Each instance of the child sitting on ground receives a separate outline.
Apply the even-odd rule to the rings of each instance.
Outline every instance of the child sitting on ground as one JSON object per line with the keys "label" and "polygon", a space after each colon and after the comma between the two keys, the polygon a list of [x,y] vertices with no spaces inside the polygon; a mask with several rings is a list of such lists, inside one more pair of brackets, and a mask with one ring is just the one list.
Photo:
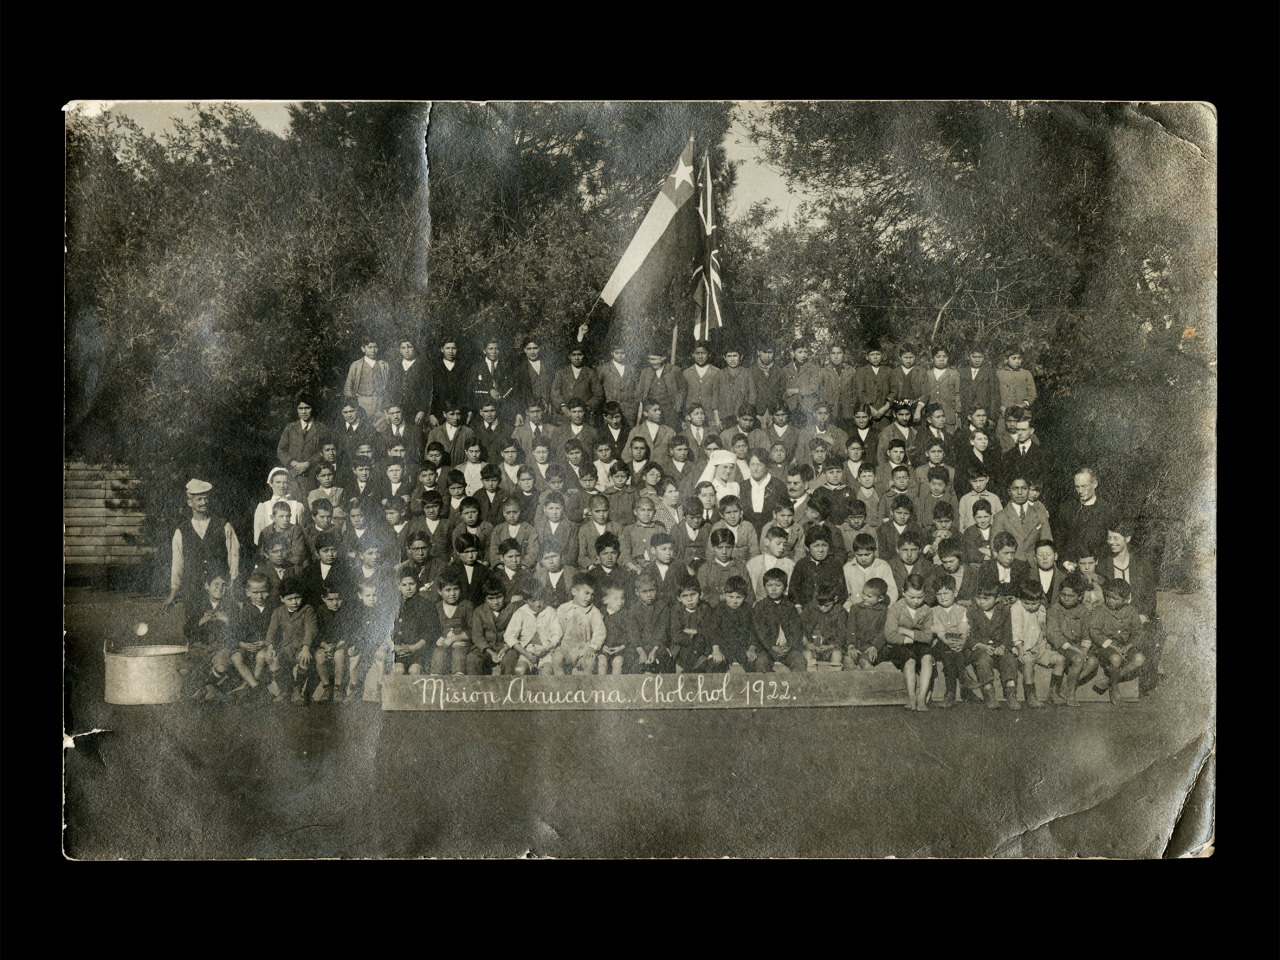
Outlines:
{"label": "child sitting on ground", "polygon": [[747,653],[751,645],[751,606],[746,602],[750,592],[750,585],[744,576],[731,576],[724,582],[711,629],[711,648],[703,667],[704,672],[744,672],[748,662]]}
{"label": "child sitting on ground", "polygon": [[545,586],[537,580],[529,579],[524,588],[525,600],[512,617],[505,631],[504,638],[507,645],[518,654],[513,674],[522,676],[536,669],[543,661],[560,643],[562,632],[556,610],[548,605]]}
{"label": "child sitting on ground", "polygon": [[1145,662],[1145,657],[1137,648],[1142,626],[1137,611],[1129,602],[1132,592],[1131,585],[1121,578],[1115,578],[1103,584],[1104,603],[1090,613],[1089,634],[1093,651],[1106,675],[1092,686],[1099,695],[1110,691],[1111,704],[1118,707],[1122,705],[1119,684],[1137,674]]}
{"label": "child sitting on ground", "polygon": [[625,590],[621,585],[612,584],[600,589],[597,585],[597,594],[603,597],[603,619],[605,631],[605,638],[597,659],[597,670],[600,675],[621,675],[624,671],[627,649],[632,646],[630,642],[629,617],[624,614]]}
{"label": "child sitting on ground", "polygon": [[1078,570],[1065,577],[1046,615],[1045,638],[1050,647],[1065,658],[1065,675],[1055,675],[1051,683],[1049,703],[1077,707],[1076,688],[1082,676],[1093,677],[1099,664],[1091,652],[1092,644],[1088,634],[1090,613],[1082,601],[1088,585]]}
{"label": "child sitting on ground", "polygon": [[689,672],[702,666],[710,652],[709,640],[714,617],[709,606],[701,601],[700,588],[696,581],[686,575],[680,581],[677,587],[677,603],[671,606],[670,628],[666,643],[659,646],[653,665],[653,673],[680,673]]}
{"label": "child sitting on ground", "polygon": [[763,573],[764,598],[756,602],[752,612],[752,648],[747,653],[752,672],[786,672],[804,670],[806,663],[803,650],[803,628],[799,611],[786,595],[788,579],[783,569],[775,567]]}
{"label": "child sitting on ground", "polygon": [[934,648],[945,682],[945,691],[943,699],[937,706],[947,710],[955,705],[957,683],[964,687],[967,660],[965,651],[969,630],[966,608],[957,603],[957,585],[953,577],[943,574],[933,581],[933,591],[938,604],[933,608],[932,627],[935,639]]}
{"label": "child sitting on ground", "polygon": [[886,645],[885,624],[889,603],[886,594],[890,587],[889,582],[878,576],[866,580],[861,589],[861,601],[852,607],[848,622],[849,634],[843,666],[845,670],[858,669],[871,669],[883,659],[883,651]]}
{"label": "child sitting on ground", "polygon": [[599,609],[593,605],[594,588],[589,578],[580,575],[571,586],[571,599],[558,608],[557,616],[561,629],[561,643],[548,654],[548,672],[553,675],[566,674],[591,674],[595,671],[597,657],[605,641],[605,625]]}
{"label": "child sitting on ground", "polygon": [[491,580],[485,585],[483,602],[474,609],[471,632],[472,646],[467,655],[465,672],[470,676],[509,675],[513,674],[519,654],[505,642],[504,632],[506,624],[502,623],[501,616],[506,599],[506,591],[498,580]]}
{"label": "child sitting on ground", "polygon": [[848,636],[848,614],[841,605],[830,583],[822,583],[813,599],[803,608],[802,619],[804,653],[807,672],[817,672],[821,663],[828,663],[832,669],[840,669]]}
{"label": "child sitting on ground", "polygon": [[429,668],[429,653],[426,647],[440,634],[435,606],[420,594],[417,580],[412,572],[400,573],[397,583],[401,603],[392,630],[393,673],[397,675],[420,675]]}
{"label": "child sitting on ground", "polygon": [[461,572],[458,567],[451,565],[441,571],[438,582],[439,600],[436,606],[437,617],[439,624],[439,635],[435,641],[431,659],[431,672],[434,676],[449,673],[456,675],[465,675],[466,657],[470,644],[469,632],[474,612],[473,604],[462,599],[463,588]]}
{"label": "child sitting on ground", "polygon": [[884,631],[887,644],[886,651],[892,663],[904,673],[907,690],[906,710],[928,711],[927,701],[931,686],[934,659],[933,648],[932,608],[925,605],[926,588],[923,578],[916,572],[907,577],[901,597],[887,611]]}

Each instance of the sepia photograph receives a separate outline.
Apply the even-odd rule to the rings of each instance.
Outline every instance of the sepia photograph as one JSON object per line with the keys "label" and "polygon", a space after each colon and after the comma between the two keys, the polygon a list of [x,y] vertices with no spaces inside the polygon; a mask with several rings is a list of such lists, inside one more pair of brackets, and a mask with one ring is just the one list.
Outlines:
{"label": "sepia photograph", "polygon": [[63,856],[72,860],[779,858],[1174,859],[1212,856],[1216,826],[1217,110],[1210,102],[1036,101],[78,101],[64,106],[64,619]]}

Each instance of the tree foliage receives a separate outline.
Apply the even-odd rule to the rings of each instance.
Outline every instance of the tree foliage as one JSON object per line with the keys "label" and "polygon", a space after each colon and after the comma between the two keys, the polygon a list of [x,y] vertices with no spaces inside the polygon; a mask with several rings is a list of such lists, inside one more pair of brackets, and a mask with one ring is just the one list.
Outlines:
{"label": "tree foliage", "polygon": [[772,103],[754,111],[746,125],[766,159],[811,196],[792,225],[776,225],[772,210],[759,206],[731,225],[728,297],[771,336],[789,337],[802,330],[859,345],[876,338],[887,346],[905,340],[948,347],[954,362],[970,342],[986,343],[989,353],[1023,347],[1042,388],[1041,431],[1053,439],[1066,464],[1108,464],[1108,487],[1154,530],[1178,527],[1196,508],[1198,467],[1208,448],[1208,433],[1179,426],[1202,421],[1211,402],[1216,238],[1213,216],[1213,136],[1208,111],[1196,105],[957,103]]}
{"label": "tree foliage", "polygon": [[425,311],[426,196],[422,159],[425,107],[394,105],[304,104],[292,109],[293,130],[284,138],[262,130],[246,111],[233,105],[193,106],[193,119],[174,118],[166,135],[151,135],[127,117],[69,115],[67,130],[66,344],[67,366],[66,428],[68,453],[96,461],[126,462],[181,484],[193,474],[247,484],[250,491],[224,498],[251,501],[274,456],[275,442],[299,391],[313,392],[321,402],[340,391],[346,365],[356,353],[356,329],[412,326]]}
{"label": "tree foliage", "polygon": [[[718,147],[730,121],[728,104],[479,104],[453,103],[434,106],[428,142],[432,221],[430,264],[432,317],[461,332],[477,327],[504,331],[512,340],[527,333],[552,342],[569,340],[583,319],[598,328],[609,326],[610,309],[596,300],[691,132],[698,151],[710,148],[716,185],[720,192],[732,190],[734,171]],[[688,289],[677,281],[654,310],[662,315],[688,306]]]}

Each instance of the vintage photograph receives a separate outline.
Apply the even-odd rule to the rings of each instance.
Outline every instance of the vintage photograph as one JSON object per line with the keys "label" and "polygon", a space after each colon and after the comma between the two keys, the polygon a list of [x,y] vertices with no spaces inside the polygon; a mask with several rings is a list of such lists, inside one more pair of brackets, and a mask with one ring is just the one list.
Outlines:
{"label": "vintage photograph", "polygon": [[1216,655],[1217,112],[1212,103],[1003,101],[380,102],[79,101],[64,107],[64,856],[74,860],[532,858],[1179,858],[1212,856],[1215,831]]}

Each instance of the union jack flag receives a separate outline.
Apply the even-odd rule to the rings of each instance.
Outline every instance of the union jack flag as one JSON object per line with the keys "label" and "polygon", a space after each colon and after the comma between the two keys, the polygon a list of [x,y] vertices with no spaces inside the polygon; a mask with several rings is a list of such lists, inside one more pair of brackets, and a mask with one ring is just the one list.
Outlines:
{"label": "union jack flag", "polygon": [[718,243],[718,228],[715,219],[709,154],[704,154],[700,176],[698,213],[702,229],[702,252],[701,261],[693,272],[693,296],[699,307],[699,315],[694,329],[695,339],[709,339],[711,330],[723,327],[722,292]]}

